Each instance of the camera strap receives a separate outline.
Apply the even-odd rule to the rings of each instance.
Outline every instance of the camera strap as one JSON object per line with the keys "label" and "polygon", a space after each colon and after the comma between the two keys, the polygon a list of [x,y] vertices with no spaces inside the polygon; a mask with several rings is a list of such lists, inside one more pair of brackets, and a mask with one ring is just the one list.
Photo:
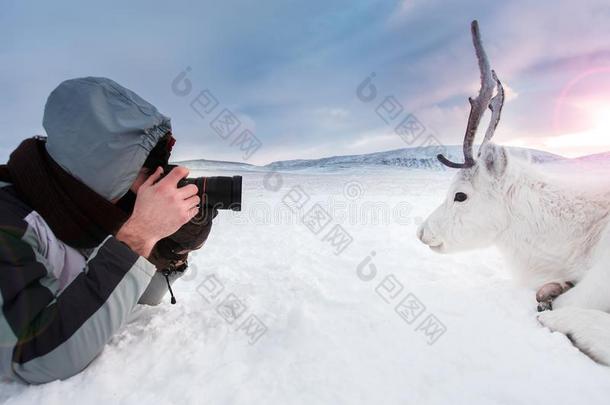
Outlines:
{"label": "camera strap", "polygon": [[170,280],[170,276],[174,274],[182,273],[186,270],[188,266],[187,261],[178,267],[173,267],[167,268],[161,271],[162,274],[165,278],[167,285],[171,298],[171,304],[176,304],[176,299],[171,286]]}

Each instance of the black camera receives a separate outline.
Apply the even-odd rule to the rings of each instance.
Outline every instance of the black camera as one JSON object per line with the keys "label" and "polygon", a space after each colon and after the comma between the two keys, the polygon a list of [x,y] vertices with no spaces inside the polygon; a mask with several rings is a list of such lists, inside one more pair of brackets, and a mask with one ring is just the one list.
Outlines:
{"label": "black camera", "polygon": [[[202,205],[208,208],[212,208],[222,210],[226,210],[241,211],[242,191],[242,176],[217,176],[215,177],[209,177],[187,178],[181,179],[178,183],[178,187],[182,187],[192,183],[198,187],[198,194],[201,199]],[[165,174],[169,173],[177,165],[167,165],[164,169]]]}

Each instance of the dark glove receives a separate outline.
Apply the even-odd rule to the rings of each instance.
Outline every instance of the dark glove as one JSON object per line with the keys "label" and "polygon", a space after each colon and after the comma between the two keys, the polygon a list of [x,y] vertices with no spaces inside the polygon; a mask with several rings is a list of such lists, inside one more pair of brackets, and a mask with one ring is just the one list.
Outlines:
{"label": "dark glove", "polygon": [[219,212],[215,209],[211,209],[204,207],[199,214],[173,234],[157,242],[153,249],[148,260],[155,265],[158,271],[168,270],[173,271],[185,271],[187,264],[188,252],[200,249],[207,239],[212,226],[212,221]]}

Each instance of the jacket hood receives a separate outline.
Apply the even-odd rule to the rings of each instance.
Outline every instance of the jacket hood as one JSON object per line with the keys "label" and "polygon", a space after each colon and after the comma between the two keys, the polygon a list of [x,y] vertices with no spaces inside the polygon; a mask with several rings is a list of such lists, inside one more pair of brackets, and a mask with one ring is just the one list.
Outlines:
{"label": "jacket hood", "polygon": [[122,197],[129,189],[136,178],[148,155],[160,139],[171,130],[170,119],[162,114],[152,105],[130,90],[107,78],[87,77],[64,81],[50,94],[45,105],[43,125],[47,135],[46,149],[50,156],[66,171],[108,200],[112,200]]}

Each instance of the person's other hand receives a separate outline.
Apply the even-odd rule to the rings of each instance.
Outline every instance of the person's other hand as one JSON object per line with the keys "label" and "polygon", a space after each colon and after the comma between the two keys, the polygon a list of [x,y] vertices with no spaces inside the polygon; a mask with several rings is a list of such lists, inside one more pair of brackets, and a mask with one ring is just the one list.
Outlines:
{"label": "person's other hand", "polygon": [[149,257],[150,253],[156,242],[174,233],[183,225],[192,219],[198,212],[198,206],[200,199],[197,186],[191,184],[183,187],[178,188],[177,183],[189,173],[188,169],[184,167],[176,167],[160,180],[163,171],[160,166],[138,189],[135,205],[131,216],[121,228],[117,234],[117,239],[122,240],[137,253],[145,257]]}

